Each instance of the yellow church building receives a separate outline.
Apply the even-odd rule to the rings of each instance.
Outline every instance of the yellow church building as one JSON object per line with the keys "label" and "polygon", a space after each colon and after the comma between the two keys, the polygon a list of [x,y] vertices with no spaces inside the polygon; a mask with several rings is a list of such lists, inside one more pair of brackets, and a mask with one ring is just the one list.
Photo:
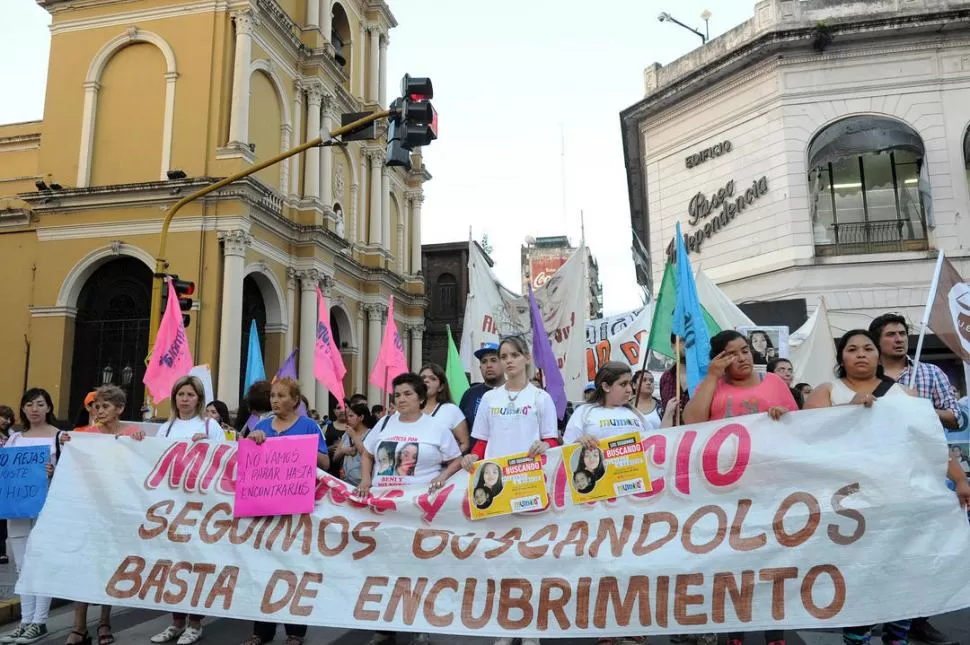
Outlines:
{"label": "yellow church building", "polygon": [[[164,212],[183,196],[339,126],[342,113],[372,111],[388,104],[386,77],[388,31],[398,25],[384,0],[38,0],[52,16],[50,60],[43,121],[0,125],[0,244],[4,315],[0,317],[0,402],[15,407],[25,387],[42,386],[52,393],[59,419],[77,412],[87,391],[107,382],[123,387],[130,397],[126,418],[139,418],[145,397],[142,383],[148,344],[152,276]],[[389,296],[394,295],[396,321],[413,367],[420,365],[425,314],[420,241],[422,186],[430,177],[416,151],[411,171],[384,166],[386,124],[379,126],[380,139],[312,149],[187,205],[173,220],[168,242],[169,272],[197,284],[188,334],[195,363],[210,366],[217,396],[233,409],[239,404],[251,321],[256,321],[267,373],[272,375],[294,348],[300,348],[299,376],[312,408],[328,411],[333,399],[313,378],[312,359],[317,315],[316,286],[328,297],[332,329],[347,368],[345,392],[366,392],[373,403],[380,397],[366,379],[384,331]]]}

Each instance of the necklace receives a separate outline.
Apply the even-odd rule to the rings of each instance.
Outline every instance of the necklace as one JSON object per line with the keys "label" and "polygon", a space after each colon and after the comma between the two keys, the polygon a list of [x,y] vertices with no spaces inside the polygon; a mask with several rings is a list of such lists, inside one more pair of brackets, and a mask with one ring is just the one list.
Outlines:
{"label": "necklace", "polygon": [[514,393],[514,397],[512,393],[507,387],[506,391],[509,403],[514,403],[524,390],[525,388]]}

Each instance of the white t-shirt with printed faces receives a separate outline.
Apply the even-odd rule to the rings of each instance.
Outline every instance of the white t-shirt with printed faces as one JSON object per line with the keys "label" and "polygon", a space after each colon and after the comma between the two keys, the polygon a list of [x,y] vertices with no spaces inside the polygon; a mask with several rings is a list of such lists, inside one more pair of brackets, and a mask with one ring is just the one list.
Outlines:
{"label": "white t-shirt with printed faces", "polygon": [[550,395],[531,384],[519,392],[510,394],[504,385],[485,393],[478,408],[471,437],[487,442],[485,459],[526,452],[535,441],[549,438],[558,439],[557,416],[555,405]]}
{"label": "white t-shirt with printed faces", "polygon": [[632,432],[643,432],[645,428],[642,417],[628,407],[617,407],[609,408],[599,405],[586,404],[576,409],[569,421],[565,430],[563,439],[565,443],[576,443],[581,435],[588,434],[600,440]]}
{"label": "white t-shirt with printed faces", "polygon": [[461,456],[461,451],[449,427],[437,418],[422,414],[416,421],[409,423],[402,422],[399,415],[390,416],[386,424],[382,418],[364,440],[364,447],[373,457],[374,463],[372,486],[377,487],[400,486],[431,483],[442,471],[444,463]]}
{"label": "white t-shirt with printed faces", "polygon": [[453,430],[461,423],[466,421],[464,415],[459,407],[452,403],[439,403],[431,416],[441,421],[450,428],[449,429]]}

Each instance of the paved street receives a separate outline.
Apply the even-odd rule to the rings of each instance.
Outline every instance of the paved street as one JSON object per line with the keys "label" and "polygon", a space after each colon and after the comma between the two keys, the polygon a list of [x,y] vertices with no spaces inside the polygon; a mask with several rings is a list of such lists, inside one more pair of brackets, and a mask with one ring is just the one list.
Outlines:
{"label": "paved street", "polygon": [[[158,612],[138,609],[117,609],[112,620],[118,644],[148,644],[150,636],[162,630],[169,622],[169,616]],[[209,619],[204,623],[205,635],[199,645],[237,645],[251,633],[251,623],[227,619]],[[307,639],[307,645],[363,645],[370,638],[370,632],[315,627],[310,629]],[[936,625],[955,637],[959,637],[961,645],[970,645],[970,609],[946,615],[935,620]],[[44,645],[61,645],[71,629],[72,613],[70,605],[53,610],[49,624],[51,635],[40,643]],[[802,631],[788,634],[788,644],[793,645],[841,645],[841,635],[834,631]],[[432,638],[433,645],[488,645],[493,639],[472,637],[437,636]],[[585,639],[557,639],[563,645],[591,645],[593,640]],[[89,630],[94,633],[97,617],[97,608],[89,608],[90,621]],[[669,645],[668,638],[653,637],[650,645]],[[760,637],[754,636],[750,639],[750,645],[764,645]],[[277,643],[282,643],[282,629],[279,629]]]}

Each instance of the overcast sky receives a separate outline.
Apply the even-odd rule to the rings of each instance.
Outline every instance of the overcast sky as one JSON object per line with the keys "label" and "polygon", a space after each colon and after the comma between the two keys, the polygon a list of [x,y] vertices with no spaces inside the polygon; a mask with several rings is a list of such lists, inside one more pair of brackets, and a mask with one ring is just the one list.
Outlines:
{"label": "overcast sky", "polygon": [[[389,0],[399,26],[390,34],[388,96],[394,96],[403,73],[432,77],[440,120],[440,138],[426,150],[426,165],[435,178],[426,185],[422,232],[424,244],[467,239],[470,225],[477,240],[488,233],[498,275],[509,288],[520,291],[520,246],[526,236],[568,235],[575,245],[580,241],[580,211],[585,214],[587,244],[599,262],[606,314],[619,313],[641,305],[631,259],[629,212],[618,113],[643,97],[642,69],[653,62],[668,63],[701,44],[697,36],[670,23],[657,22],[661,10],[703,31],[702,10],[710,9],[712,38],[751,17],[755,0],[613,0],[597,3],[574,0],[494,0],[482,4],[461,0]],[[0,78],[6,99],[0,102],[0,123],[42,119],[47,71],[50,16],[32,0],[0,0]]]}

